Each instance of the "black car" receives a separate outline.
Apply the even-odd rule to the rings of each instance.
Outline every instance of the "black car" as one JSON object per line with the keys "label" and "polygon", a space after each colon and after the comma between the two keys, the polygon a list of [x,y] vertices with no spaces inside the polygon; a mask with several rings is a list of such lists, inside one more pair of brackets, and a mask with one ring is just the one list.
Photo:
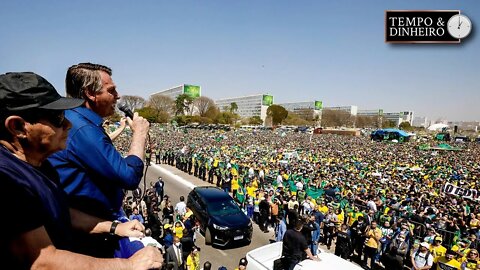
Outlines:
{"label": "black car", "polygon": [[240,208],[229,194],[217,187],[206,186],[204,187],[195,187],[189,194],[187,200],[187,205],[193,212],[200,223],[201,231],[205,233],[205,245],[214,244],[221,246],[225,246],[231,243],[240,242],[246,242],[248,245],[251,241],[253,228],[250,220]]}

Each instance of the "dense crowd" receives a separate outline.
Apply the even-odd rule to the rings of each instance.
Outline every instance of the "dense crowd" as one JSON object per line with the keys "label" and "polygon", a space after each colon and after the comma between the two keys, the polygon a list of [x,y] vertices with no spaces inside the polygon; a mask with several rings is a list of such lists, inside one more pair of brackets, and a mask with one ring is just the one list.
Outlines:
{"label": "dense crowd", "polygon": [[[382,264],[389,269],[400,269],[403,265],[422,264],[422,255],[427,266],[432,255],[432,264],[448,265],[457,268],[475,269],[478,256],[476,239],[480,237],[480,207],[476,200],[442,192],[445,185],[449,183],[460,188],[478,190],[480,186],[480,146],[474,143],[461,144],[461,151],[426,151],[418,148],[426,142],[390,143],[374,142],[365,137],[351,137],[332,135],[316,135],[279,131],[211,131],[191,129],[177,129],[155,126],[151,129],[150,149],[146,155],[147,161],[172,165],[207,182],[214,184],[231,193],[245,212],[266,232],[271,228],[275,228],[277,240],[281,240],[282,222],[287,227],[294,227],[295,222],[300,219],[314,229],[305,234],[314,254],[318,244],[324,244],[329,249],[335,241],[339,256],[352,259],[359,258],[364,266],[370,258],[370,267]],[[128,132],[116,140],[117,149],[128,149]]]}

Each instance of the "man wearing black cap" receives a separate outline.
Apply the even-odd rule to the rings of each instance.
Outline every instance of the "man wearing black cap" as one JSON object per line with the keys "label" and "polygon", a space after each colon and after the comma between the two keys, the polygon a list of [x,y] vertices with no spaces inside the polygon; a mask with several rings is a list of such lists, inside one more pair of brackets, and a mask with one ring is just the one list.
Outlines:
{"label": "man wearing black cap", "polygon": [[[125,158],[117,151],[102,126],[103,118],[112,115],[115,111],[116,102],[120,97],[111,78],[112,72],[110,68],[101,65],[88,63],[83,63],[69,67],[66,78],[66,91],[68,96],[85,100],[84,105],[65,112],[66,117],[73,125],[67,141],[66,150],[55,153],[49,159],[59,175],[62,186],[67,193],[72,207],[100,218],[123,220],[127,218],[121,209],[125,190],[135,190],[138,186],[143,175],[145,148],[145,143],[149,128],[149,122],[135,113],[133,119],[127,118],[128,123],[133,132],[130,150]],[[116,240],[107,241],[103,238],[77,233],[75,239],[79,252],[97,257],[112,257],[116,246]]]}
{"label": "man wearing black cap", "polygon": [[58,176],[46,158],[53,153],[65,147],[67,135],[71,125],[64,115],[64,110],[74,108],[82,104],[83,100],[65,98],[61,97],[50,83],[37,74],[27,72],[25,73],[7,73],[0,76],[0,189],[6,191],[3,198],[9,202],[13,202],[8,222],[0,222],[0,229],[5,232],[0,243],[0,251],[4,258],[3,263],[13,269],[148,269],[161,266],[163,260],[157,249],[147,248],[140,251],[128,260],[116,259],[106,259],[102,260],[70,252],[72,242],[71,227],[90,233],[109,233],[124,236],[141,236],[143,227],[135,221],[123,224],[102,220],[88,215],[77,210],[69,209],[65,194],[59,186]]}

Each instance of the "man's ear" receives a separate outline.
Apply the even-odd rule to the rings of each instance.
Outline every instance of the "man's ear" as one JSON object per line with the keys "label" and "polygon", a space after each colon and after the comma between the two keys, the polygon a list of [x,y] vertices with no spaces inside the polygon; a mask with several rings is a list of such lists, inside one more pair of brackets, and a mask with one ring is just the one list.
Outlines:
{"label": "man's ear", "polygon": [[27,135],[25,134],[27,133],[25,127],[25,120],[19,116],[13,115],[8,117],[7,117],[4,123],[6,130],[10,133],[12,137],[15,137],[19,139],[25,139]]}
{"label": "man's ear", "polygon": [[82,92],[84,93],[85,100],[89,102],[94,102],[96,98],[96,92],[92,90],[88,89],[86,89]]}

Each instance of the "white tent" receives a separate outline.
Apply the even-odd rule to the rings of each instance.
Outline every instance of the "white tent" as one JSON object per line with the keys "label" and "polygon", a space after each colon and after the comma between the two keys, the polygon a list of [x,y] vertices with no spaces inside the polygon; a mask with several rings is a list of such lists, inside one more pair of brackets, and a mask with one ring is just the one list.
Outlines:
{"label": "white tent", "polygon": [[436,123],[438,124],[434,124],[429,127],[428,128],[429,131],[440,131],[445,128],[447,128],[448,130],[449,126],[448,125],[440,123]]}

